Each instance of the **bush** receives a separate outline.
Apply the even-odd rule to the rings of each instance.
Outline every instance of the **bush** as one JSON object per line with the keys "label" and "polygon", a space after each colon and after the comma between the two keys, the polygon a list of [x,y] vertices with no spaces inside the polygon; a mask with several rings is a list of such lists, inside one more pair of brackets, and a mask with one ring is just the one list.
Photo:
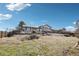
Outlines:
{"label": "bush", "polygon": [[30,35],[28,39],[29,40],[35,39],[39,39],[39,36],[32,34],[34,35]]}

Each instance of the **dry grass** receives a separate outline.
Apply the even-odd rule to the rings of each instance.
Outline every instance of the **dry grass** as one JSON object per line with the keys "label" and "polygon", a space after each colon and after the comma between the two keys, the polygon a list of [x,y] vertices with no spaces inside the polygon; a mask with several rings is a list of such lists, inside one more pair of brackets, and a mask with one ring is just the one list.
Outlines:
{"label": "dry grass", "polygon": [[[62,56],[63,54],[63,52],[64,50],[70,48],[68,47],[73,47],[78,40],[79,42],[79,39],[75,37],[71,37],[57,36],[53,35],[49,36],[42,36],[38,39],[32,40],[27,40],[27,39],[24,41],[19,40],[21,39],[25,36],[20,35],[22,36],[16,36],[9,38],[4,38],[0,40],[0,55],[22,55],[20,56],[28,55],[26,56],[31,55],[29,56],[34,55],[34,56],[37,55],[35,56],[39,55],[43,55],[47,56],[45,55],[50,56]],[[70,49],[67,55],[78,55],[78,51],[77,53],[78,50],[74,49]],[[77,51],[75,52],[73,54],[73,51]]]}

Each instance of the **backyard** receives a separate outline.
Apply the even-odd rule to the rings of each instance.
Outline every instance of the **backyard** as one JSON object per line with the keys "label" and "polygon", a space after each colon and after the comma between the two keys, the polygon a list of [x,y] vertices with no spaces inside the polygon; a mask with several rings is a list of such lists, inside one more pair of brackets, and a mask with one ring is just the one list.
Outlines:
{"label": "backyard", "polygon": [[[12,37],[1,38],[0,41],[0,55],[3,56],[55,56],[70,55],[79,55],[78,51],[79,51],[78,49],[72,47],[77,43],[75,42],[79,41],[79,39],[75,37],[68,37],[57,35],[52,34],[51,36],[40,36],[40,38],[39,39],[29,40],[25,39],[24,41],[21,41],[22,37],[24,39],[23,37],[27,36],[25,35],[16,35]],[[63,52],[66,50],[68,49],[70,50],[66,53]]]}

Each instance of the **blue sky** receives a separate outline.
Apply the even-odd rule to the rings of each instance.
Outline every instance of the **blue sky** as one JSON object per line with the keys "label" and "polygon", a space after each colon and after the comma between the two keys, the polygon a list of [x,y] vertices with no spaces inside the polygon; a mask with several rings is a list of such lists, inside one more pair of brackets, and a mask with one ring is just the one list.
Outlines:
{"label": "blue sky", "polygon": [[51,28],[59,29],[64,27],[69,28],[73,28],[74,26],[73,22],[74,23],[78,18],[79,20],[79,4],[63,4],[59,3],[61,4],[50,3],[52,4],[48,3],[41,3],[43,4],[38,3],[26,4],[20,3],[22,4],[14,3],[16,4],[4,3],[0,3],[0,29],[5,29],[13,27],[16,27],[18,25],[19,21],[23,20],[24,21],[25,21],[28,26],[38,26],[43,24],[47,24],[51,26],[53,27]]}

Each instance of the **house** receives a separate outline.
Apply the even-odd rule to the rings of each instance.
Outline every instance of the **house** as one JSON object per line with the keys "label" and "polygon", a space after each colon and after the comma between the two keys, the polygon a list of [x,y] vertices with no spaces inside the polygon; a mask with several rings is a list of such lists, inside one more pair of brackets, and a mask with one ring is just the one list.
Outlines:
{"label": "house", "polygon": [[52,32],[52,28],[47,24],[44,24],[46,25],[42,25],[37,27],[25,26],[23,26],[22,31],[21,29],[20,34],[30,34],[34,32],[39,34],[43,32],[47,32],[51,33]]}
{"label": "house", "polygon": [[52,27],[47,24],[39,26],[40,32],[47,32],[51,33],[53,31]]}

